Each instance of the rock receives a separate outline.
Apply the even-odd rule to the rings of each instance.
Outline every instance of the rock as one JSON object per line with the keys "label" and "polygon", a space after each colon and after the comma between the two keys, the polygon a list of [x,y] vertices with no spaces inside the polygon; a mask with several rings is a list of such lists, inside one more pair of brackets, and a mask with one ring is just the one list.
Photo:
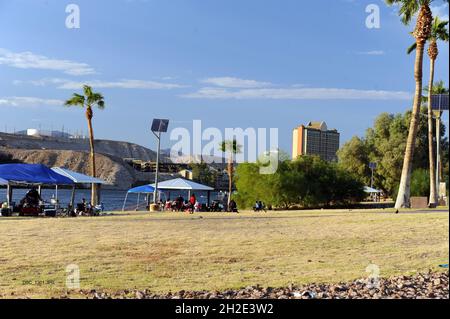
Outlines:
{"label": "rock", "polygon": [[136,299],[143,299],[145,298],[145,294],[139,291],[136,291],[135,295],[136,297]]}
{"label": "rock", "polygon": [[[300,286],[289,284],[288,287],[276,288],[269,287],[264,288],[257,285],[235,290],[215,291],[194,291],[182,290],[174,294],[170,292],[164,295],[160,295],[152,294],[150,290],[123,290],[110,294],[94,290],[86,291],[81,290],[78,292],[88,298],[99,299],[119,298],[154,299],[259,299],[265,298],[276,299],[287,299],[291,298],[302,299],[310,299],[314,298],[323,299],[378,299],[382,298],[391,299],[428,299],[432,298],[449,299],[448,272],[436,273],[420,274],[413,276],[402,276],[379,280],[379,288],[368,289],[367,280],[356,280],[352,282],[328,285],[322,284],[312,284]],[[76,295],[75,293],[67,294],[60,298],[68,298]]]}

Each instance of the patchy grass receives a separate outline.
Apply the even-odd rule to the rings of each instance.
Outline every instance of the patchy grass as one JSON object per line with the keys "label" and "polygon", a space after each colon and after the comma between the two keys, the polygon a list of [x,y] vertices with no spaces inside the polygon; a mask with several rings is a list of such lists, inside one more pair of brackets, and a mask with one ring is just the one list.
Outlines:
{"label": "patchy grass", "polygon": [[439,264],[448,263],[449,247],[449,214],[444,212],[425,213],[410,211],[399,214],[377,211],[326,211],[311,211],[228,214],[209,213],[189,215],[177,213],[134,213],[95,218],[47,219],[15,218],[0,218],[0,297],[58,297],[65,291],[66,265],[73,264],[79,265],[81,276],[81,288],[111,291],[130,288],[147,289],[160,293],[181,290],[220,290],[258,284],[265,286],[283,286],[292,283],[326,282],[332,283],[366,277],[365,269],[371,263],[378,264],[382,276],[414,273],[436,268]]}

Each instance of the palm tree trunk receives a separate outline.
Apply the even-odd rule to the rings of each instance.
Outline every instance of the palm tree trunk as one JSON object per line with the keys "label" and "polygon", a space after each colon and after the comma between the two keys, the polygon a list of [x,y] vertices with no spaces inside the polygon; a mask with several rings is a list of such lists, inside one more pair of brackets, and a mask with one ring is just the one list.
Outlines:
{"label": "palm tree trunk", "polygon": [[430,190],[429,207],[436,208],[437,202],[436,178],[435,161],[434,153],[433,132],[433,112],[431,103],[431,99],[434,79],[434,72],[435,60],[430,58],[430,75],[428,97],[428,133],[429,155],[429,162]]}
{"label": "palm tree trunk", "polygon": [[228,203],[227,203],[229,207],[231,200],[231,194],[233,191],[233,155],[230,155],[229,159],[228,157]]}
{"label": "palm tree trunk", "polygon": [[[96,171],[95,154],[94,141],[94,137],[92,123],[91,117],[88,117],[89,138],[90,140],[90,157],[91,175],[92,177],[96,177]],[[98,204],[97,201],[97,186],[96,184],[92,184],[91,193],[91,205],[94,206]]]}
{"label": "palm tree trunk", "polygon": [[417,41],[415,65],[415,81],[416,83],[414,101],[407,141],[399,189],[395,205],[395,209],[404,208],[410,208],[410,184],[411,180],[412,166],[415,144],[419,121],[419,117],[422,94],[422,79],[423,73],[422,69],[423,65],[423,60],[425,41]]}
{"label": "palm tree trunk", "polygon": [[231,199],[232,190],[233,176],[233,156],[231,153],[228,160],[228,166],[229,184],[229,193],[227,203],[228,207],[229,206]]}

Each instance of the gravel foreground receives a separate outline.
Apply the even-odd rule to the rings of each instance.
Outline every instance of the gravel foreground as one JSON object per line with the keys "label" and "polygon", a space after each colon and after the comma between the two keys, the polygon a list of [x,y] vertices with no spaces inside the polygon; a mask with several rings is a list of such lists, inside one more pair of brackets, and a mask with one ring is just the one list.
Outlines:
{"label": "gravel foreground", "polygon": [[[114,293],[107,293],[94,290],[89,291],[83,290],[79,291],[80,294],[90,299],[211,299],[449,299],[449,273],[448,272],[435,272],[423,273],[411,276],[399,276],[386,279],[380,278],[377,284],[377,281],[371,283],[366,279],[357,280],[349,283],[329,284],[312,284],[300,286],[290,285],[284,288],[265,288],[258,286],[248,287],[236,290],[227,290],[222,292],[216,291],[180,291],[175,293],[159,294],[155,294],[148,290],[128,290],[118,291]],[[71,298],[70,294],[66,294],[63,298]]]}

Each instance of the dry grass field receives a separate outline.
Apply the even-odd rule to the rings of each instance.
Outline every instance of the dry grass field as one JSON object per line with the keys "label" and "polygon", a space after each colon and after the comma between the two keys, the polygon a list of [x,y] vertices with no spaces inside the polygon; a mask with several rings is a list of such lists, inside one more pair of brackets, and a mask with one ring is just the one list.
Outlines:
{"label": "dry grass field", "polygon": [[149,289],[155,292],[186,290],[220,290],[258,284],[275,287],[293,283],[326,282],[331,283],[367,277],[365,270],[370,263],[378,265],[383,276],[414,273],[438,268],[438,264],[449,263],[449,214],[445,212],[405,212],[397,215],[389,211],[312,211],[227,214],[209,213],[189,215],[177,213],[133,213],[93,218],[0,218],[0,297],[58,297],[65,291],[66,265],[73,264],[79,265],[81,278],[80,283],[82,289],[94,288],[109,291],[131,288]]}

